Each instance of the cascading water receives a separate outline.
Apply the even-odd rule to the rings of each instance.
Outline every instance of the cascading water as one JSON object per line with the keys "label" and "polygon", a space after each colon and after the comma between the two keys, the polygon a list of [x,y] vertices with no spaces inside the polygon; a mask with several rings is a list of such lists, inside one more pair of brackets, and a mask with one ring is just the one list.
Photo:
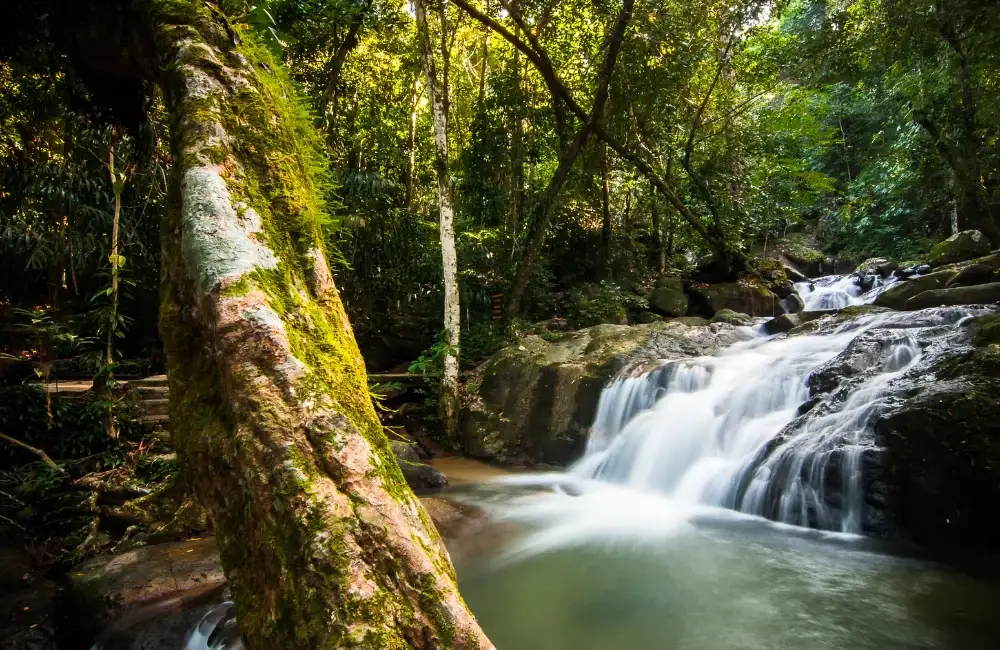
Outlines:
{"label": "cascading water", "polygon": [[[667,362],[647,374],[621,377],[607,387],[601,397],[585,456],[570,472],[577,477],[662,493],[679,503],[716,505],[797,525],[851,533],[863,533],[864,492],[862,484],[865,453],[877,450],[871,426],[883,405],[887,385],[921,361],[924,346],[957,333],[952,325],[976,310],[950,309],[911,313],[888,312],[870,315],[821,334],[776,338],[760,338],[730,347],[716,356]],[[826,383],[831,397],[809,414],[798,416],[823,383],[825,368],[849,348],[856,349],[855,367],[831,369],[857,379],[841,385],[839,376]],[[848,281],[832,280],[818,285],[806,298],[822,305],[862,302],[866,297],[852,295]]]}

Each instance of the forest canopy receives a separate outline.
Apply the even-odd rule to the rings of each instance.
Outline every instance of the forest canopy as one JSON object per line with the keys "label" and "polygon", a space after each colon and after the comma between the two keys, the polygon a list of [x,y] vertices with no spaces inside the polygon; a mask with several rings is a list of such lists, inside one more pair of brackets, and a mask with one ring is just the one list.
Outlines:
{"label": "forest canopy", "polygon": [[[640,286],[663,271],[723,258],[723,271],[737,275],[775,239],[806,229],[811,253],[856,263],[875,254],[911,259],[951,232],[954,218],[998,241],[997,76],[997,3],[950,0],[922,3],[897,0],[750,2],[640,2],[565,1],[456,0],[427,6],[428,36],[447,119],[447,174],[451,182],[465,361],[472,364],[495,347],[501,333],[493,318],[498,294],[510,318],[565,317],[589,323],[627,307]],[[217,6],[235,30],[254,34],[287,66],[324,141],[328,178],[326,239],[340,289],[370,366],[414,358],[440,336],[442,295],[434,132],[413,4],[388,0],[226,0]],[[155,347],[155,294],[129,288],[153,286],[159,274],[159,231],[170,167],[163,99],[152,85],[132,82],[110,89],[74,65],[59,39],[74,28],[60,4],[21,1],[0,51],[0,262],[6,301],[21,307],[38,301],[83,312],[104,300],[116,193],[106,159],[113,150],[120,176],[122,314],[141,336],[127,345]],[[617,52],[609,62],[609,47],[624,16]]]}

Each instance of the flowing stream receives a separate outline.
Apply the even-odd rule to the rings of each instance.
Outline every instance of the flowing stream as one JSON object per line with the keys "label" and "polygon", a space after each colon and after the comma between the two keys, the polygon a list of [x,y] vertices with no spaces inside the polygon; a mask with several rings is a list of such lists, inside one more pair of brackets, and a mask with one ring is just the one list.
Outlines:
{"label": "flowing stream", "polygon": [[[691,650],[805,648],[996,648],[1000,625],[993,612],[1000,593],[993,583],[977,580],[944,565],[903,556],[867,537],[871,507],[866,467],[878,450],[871,425],[890,399],[896,382],[918,373],[930,357],[957,344],[960,322],[986,310],[956,307],[911,313],[882,312],[836,323],[829,319],[813,334],[771,337],[760,335],[708,357],[668,361],[617,377],[602,393],[584,457],[564,473],[514,475],[456,495],[513,524],[519,532],[493,556],[477,558],[458,567],[463,594],[500,650]],[[808,310],[841,308],[871,301],[884,285],[863,294],[853,278],[829,277],[797,287]],[[186,650],[242,646],[209,642],[218,620],[208,618],[193,633]]]}

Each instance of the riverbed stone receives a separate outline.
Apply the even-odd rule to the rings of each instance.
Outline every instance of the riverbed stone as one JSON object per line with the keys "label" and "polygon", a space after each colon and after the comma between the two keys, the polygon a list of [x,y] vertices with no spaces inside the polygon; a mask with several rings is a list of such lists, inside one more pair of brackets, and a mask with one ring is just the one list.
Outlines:
{"label": "riverbed stone", "polygon": [[944,288],[951,288],[954,286],[969,286],[987,283],[997,279],[996,270],[988,264],[975,263],[969,265],[962,269],[946,282]]}
{"label": "riverbed stone", "polygon": [[941,270],[927,275],[914,277],[908,280],[898,282],[888,288],[877,296],[874,302],[875,305],[900,310],[906,309],[907,300],[925,291],[942,288],[956,275],[956,271],[946,270]]}
{"label": "riverbed stone", "polygon": [[946,289],[939,289],[923,292],[907,300],[905,304],[905,310],[913,311],[938,306],[949,306],[969,304],[986,304],[1000,302],[1000,282],[973,286],[957,287]]}
{"label": "riverbed stone", "polygon": [[990,243],[979,230],[967,230],[955,234],[931,248],[928,262],[935,267],[967,260],[988,254],[990,250]]}
{"label": "riverbed stone", "polygon": [[461,441],[466,455],[506,464],[534,466],[540,465],[566,465],[582,455],[601,392],[608,381],[626,366],[654,359],[678,359],[705,355],[751,336],[745,329],[723,323],[687,325],[675,319],[646,325],[624,326],[600,325],[546,340],[537,336],[527,336],[490,358],[471,375],[476,388],[464,397],[461,431]]}
{"label": "riverbed stone", "polygon": [[771,291],[763,287],[745,282],[732,282],[715,284],[693,283],[688,291],[709,311],[706,315],[710,316],[722,310],[727,309],[755,316],[774,316],[783,312],[779,297]]}

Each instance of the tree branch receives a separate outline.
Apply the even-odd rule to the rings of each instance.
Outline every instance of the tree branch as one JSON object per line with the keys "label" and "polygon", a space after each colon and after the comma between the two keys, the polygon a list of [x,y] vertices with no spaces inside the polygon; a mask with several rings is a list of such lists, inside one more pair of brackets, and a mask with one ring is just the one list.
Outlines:
{"label": "tree branch", "polygon": [[[734,261],[739,262],[742,257],[740,253],[729,250],[724,241],[711,235],[699,218],[683,203],[675,191],[654,171],[650,165],[624,146],[598,123],[593,125],[592,131],[624,160],[632,164],[635,169],[647,177],[677,210],[693,229],[699,234],[712,249],[724,258],[723,262],[727,265]],[[450,0],[481,23],[498,33],[526,56],[541,74],[552,94],[562,100],[574,115],[586,123],[589,117],[575,100],[556,74],[550,60],[543,50],[537,51],[512,34],[501,25],[478,11],[465,0]]]}
{"label": "tree branch", "polygon": [[42,450],[31,446],[21,441],[0,432],[0,440],[4,441],[13,446],[15,446],[27,451],[39,457],[44,464],[62,474],[68,476],[68,472],[56,463]]}

